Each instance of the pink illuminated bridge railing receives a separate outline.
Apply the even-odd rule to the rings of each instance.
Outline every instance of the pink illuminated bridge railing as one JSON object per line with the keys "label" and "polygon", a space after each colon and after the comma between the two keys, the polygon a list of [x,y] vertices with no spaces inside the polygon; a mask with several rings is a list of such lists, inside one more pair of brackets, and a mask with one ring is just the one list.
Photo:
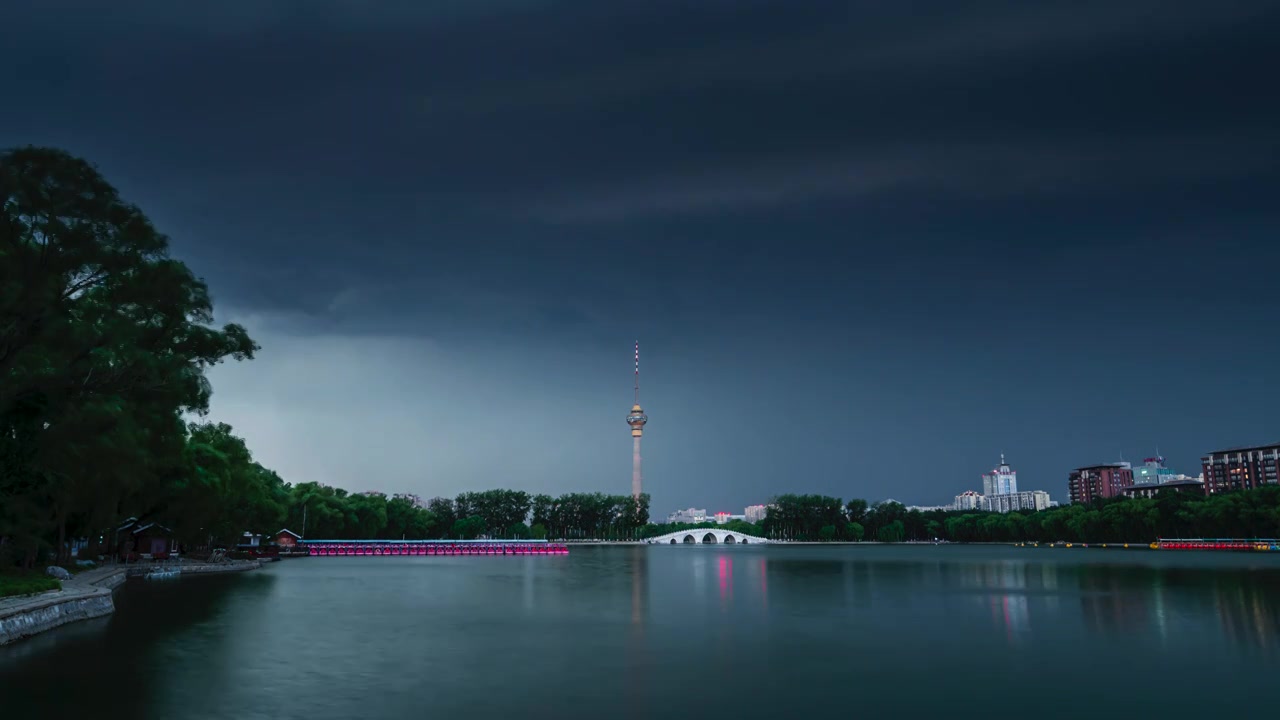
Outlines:
{"label": "pink illuminated bridge railing", "polygon": [[509,556],[532,555],[568,555],[567,545],[535,541],[393,541],[371,540],[314,540],[301,543],[310,556]]}

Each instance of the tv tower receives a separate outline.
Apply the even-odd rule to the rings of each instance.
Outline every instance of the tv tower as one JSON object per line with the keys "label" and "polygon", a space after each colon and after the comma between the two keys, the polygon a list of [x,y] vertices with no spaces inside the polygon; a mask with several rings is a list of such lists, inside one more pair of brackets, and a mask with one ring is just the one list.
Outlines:
{"label": "tv tower", "polygon": [[637,340],[635,347],[635,391],[634,404],[626,420],[631,429],[631,434],[633,438],[633,458],[632,491],[633,497],[638,498],[642,494],[641,441],[644,427],[648,420],[639,403],[639,348]]}

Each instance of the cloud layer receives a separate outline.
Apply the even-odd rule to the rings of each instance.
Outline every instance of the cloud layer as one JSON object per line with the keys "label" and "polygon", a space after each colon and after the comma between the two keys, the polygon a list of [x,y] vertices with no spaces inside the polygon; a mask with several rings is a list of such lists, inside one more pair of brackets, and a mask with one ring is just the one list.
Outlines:
{"label": "cloud layer", "polygon": [[251,1],[211,3],[11,1],[0,24],[0,145],[54,144],[90,158],[173,239],[175,252],[210,282],[221,321],[244,320],[265,347],[258,361],[216,369],[214,414],[245,433],[256,453],[290,479],[431,495],[488,486],[625,492],[629,485],[630,343],[646,346],[646,477],[659,511],[692,504],[736,508],[788,489],[937,503],[973,486],[1001,450],[1011,455],[1026,486],[1061,494],[1069,467],[1162,449],[1186,473],[1209,446],[1267,440],[1276,397],[1264,386],[1280,344],[1267,330],[1280,310],[1267,269],[1279,263],[1280,99],[1273,91],[1280,7],[1268,2],[773,2],[765,0],[570,2]]}

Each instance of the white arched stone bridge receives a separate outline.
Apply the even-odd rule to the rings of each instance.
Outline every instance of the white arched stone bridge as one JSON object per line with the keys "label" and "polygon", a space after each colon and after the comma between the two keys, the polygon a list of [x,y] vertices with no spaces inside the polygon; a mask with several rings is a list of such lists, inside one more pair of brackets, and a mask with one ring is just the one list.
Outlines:
{"label": "white arched stone bridge", "polygon": [[646,541],[651,544],[769,544],[770,540],[727,530],[707,528],[697,528],[697,529],[678,531],[651,538]]}

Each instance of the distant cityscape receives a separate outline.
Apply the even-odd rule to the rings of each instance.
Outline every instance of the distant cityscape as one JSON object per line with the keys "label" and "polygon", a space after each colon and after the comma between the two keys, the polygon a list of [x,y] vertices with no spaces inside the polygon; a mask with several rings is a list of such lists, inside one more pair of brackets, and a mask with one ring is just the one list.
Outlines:
{"label": "distant cityscape", "polygon": [[667,524],[699,524],[709,522],[713,522],[717,524],[725,524],[733,520],[739,520],[752,523],[758,523],[764,519],[769,505],[758,504],[745,507],[742,514],[734,514],[724,511],[709,513],[704,509],[691,508],[675,511],[667,515]]}
{"label": "distant cityscape", "polygon": [[[1127,461],[1088,465],[1070,471],[1067,478],[1067,499],[1070,504],[1088,504],[1096,499],[1127,496],[1150,498],[1163,491],[1190,492],[1208,495],[1280,484],[1280,441],[1269,444],[1237,447],[1211,451],[1202,457],[1201,472],[1195,477],[1168,468],[1160,454],[1145,458],[1142,465],[1136,467]],[[1019,491],[1016,472],[1001,453],[999,464],[988,473],[982,474],[982,491],[966,490],[955,496],[951,504],[931,506],[907,506],[907,510],[930,511],[980,511],[1005,513],[1028,510],[1037,511],[1059,506],[1045,490]],[[747,506],[741,515],[724,512],[709,513],[704,509],[691,508],[670,513],[666,522],[695,524],[709,522],[724,524],[736,519],[755,523],[764,519],[768,505]]]}

